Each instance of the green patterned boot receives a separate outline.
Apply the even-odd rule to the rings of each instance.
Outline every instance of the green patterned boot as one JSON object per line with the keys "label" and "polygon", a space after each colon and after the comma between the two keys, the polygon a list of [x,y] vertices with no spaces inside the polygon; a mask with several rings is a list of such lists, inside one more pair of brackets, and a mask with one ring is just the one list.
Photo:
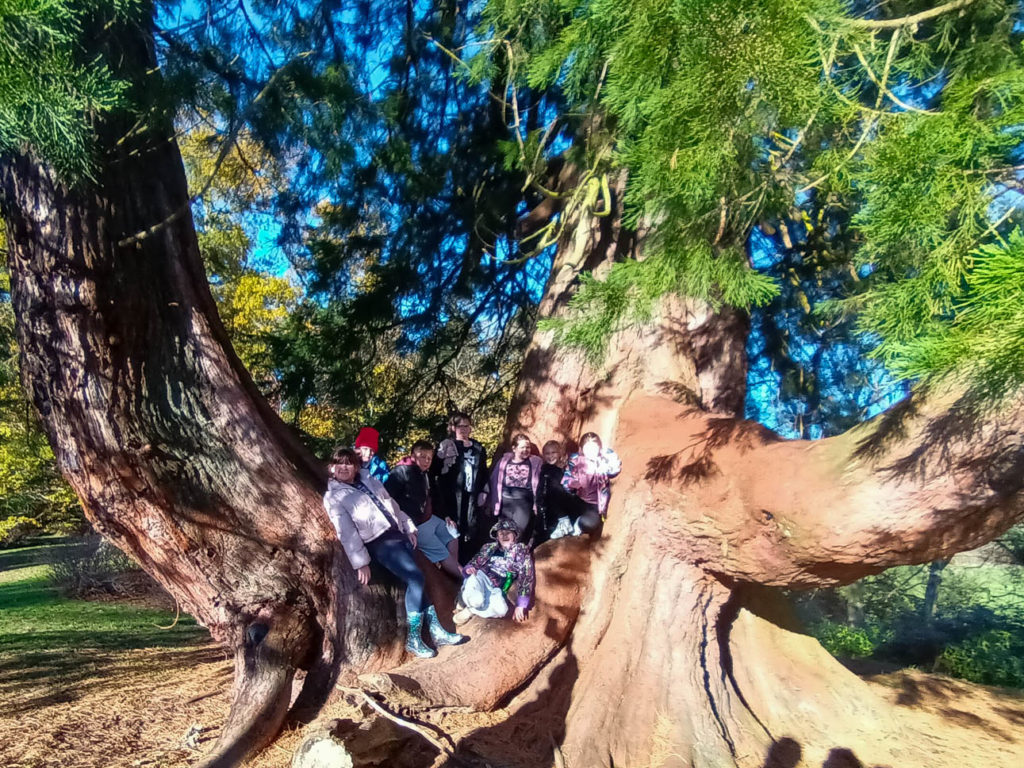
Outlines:
{"label": "green patterned boot", "polygon": [[408,624],[408,634],[407,638],[406,649],[415,655],[420,658],[432,658],[436,655],[436,651],[425,644],[421,635],[423,616],[423,612],[411,612],[407,614]]}
{"label": "green patterned boot", "polygon": [[441,624],[437,615],[435,607],[431,604],[426,611],[429,621],[429,629],[430,635],[435,645],[439,647],[446,645],[458,645],[464,642],[469,638],[460,634],[447,631]]}

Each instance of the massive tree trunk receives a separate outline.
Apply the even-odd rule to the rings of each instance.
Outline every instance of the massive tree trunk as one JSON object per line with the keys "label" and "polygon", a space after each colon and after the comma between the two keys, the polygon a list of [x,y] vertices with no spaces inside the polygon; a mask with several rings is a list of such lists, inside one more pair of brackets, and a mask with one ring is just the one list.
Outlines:
{"label": "massive tree trunk", "polygon": [[[507,694],[526,686],[519,699],[562,702],[552,732],[569,766],[682,765],[707,767],[889,764],[930,767],[942,745],[922,734],[796,626],[778,589],[839,585],[894,565],[926,562],[987,541],[1021,518],[1022,412],[1019,400],[994,413],[979,410],[953,390],[917,398],[840,437],[815,442],[786,440],[739,417],[744,398],[746,322],[735,310],[716,312],[699,302],[669,297],[651,325],[619,331],[601,368],[554,344],[550,332],[535,335],[506,431],[526,431],[538,443],[557,437],[571,443],[584,431],[596,430],[623,458],[603,537],[593,548],[591,573],[578,619],[565,649],[552,659],[540,644],[531,665],[520,633],[491,633],[475,639],[480,657],[504,658],[504,645],[514,649],[519,678],[499,678]],[[563,245],[553,268],[541,314],[564,313],[581,265],[599,272],[632,244],[613,217],[592,222]],[[550,709],[525,725],[542,745],[553,722]],[[502,699],[489,691],[472,701],[437,698],[434,703],[491,706]],[[443,672],[419,673],[428,688]]]}
{"label": "massive tree trunk", "polygon": [[[99,121],[96,180],[69,184],[29,153],[1,158],[0,183],[24,384],[41,416],[60,468],[96,529],[137,560],[235,656],[235,690],[231,712],[211,764],[232,765],[276,735],[288,707],[295,670],[308,669],[299,705],[314,705],[328,693],[341,658],[360,658],[373,645],[380,623],[344,620],[351,609],[362,618],[366,592],[357,590],[351,569],[334,565],[337,540],[320,503],[326,473],[265,402],[230,347],[216,312],[197,246],[185,178],[170,119],[154,111],[134,124],[134,116],[115,115]],[[107,57],[141,92],[156,77],[150,30],[121,23],[108,25],[100,34]]]}
{"label": "massive tree trunk", "polygon": [[[492,707],[525,683],[552,654],[552,641],[576,622],[568,648],[550,662],[571,665],[572,674],[536,677],[572,687],[555,734],[571,766],[667,764],[762,766],[860,759],[927,766],[899,737],[897,719],[814,642],[794,631],[772,588],[840,584],[896,564],[932,561],[992,538],[1021,518],[1022,444],[1020,402],[995,415],[972,409],[952,392],[933,394],[840,437],[819,442],[787,441],[737,417],[743,401],[746,323],[741,314],[682,299],[666,299],[654,323],[617,333],[606,365],[596,370],[541,332],[531,347],[509,429],[524,429],[538,442],[595,428],[624,458],[604,537],[594,548],[581,609],[563,604],[535,645],[518,646],[514,670],[481,694],[460,690],[460,705]],[[3,158],[0,181],[25,382],[45,424],[58,460],[95,526],[138,560],[236,655],[236,683],[233,710],[211,764],[232,765],[275,733],[284,715],[294,669],[309,668],[303,702],[322,697],[340,661],[365,654],[380,627],[336,552],[335,537],[320,506],[321,469],[268,408],[225,341],[200,263],[180,159],[167,121],[150,120],[144,130],[110,119],[99,126],[101,156],[94,184],[68,185],[30,155]],[[633,247],[614,217],[596,219],[586,218],[558,253],[542,311],[562,313],[580,267],[598,270]],[[407,671],[434,680],[457,675],[465,655],[494,660],[530,633],[493,630],[463,650]],[[146,30],[117,29],[117,60],[141,81],[152,60]],[[570,544],[546,559],[557,566]]]}

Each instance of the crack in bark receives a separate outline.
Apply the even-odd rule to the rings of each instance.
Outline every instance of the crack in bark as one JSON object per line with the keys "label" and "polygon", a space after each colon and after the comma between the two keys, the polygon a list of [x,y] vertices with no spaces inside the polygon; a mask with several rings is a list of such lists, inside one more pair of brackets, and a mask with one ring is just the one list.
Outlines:
{"label": "crack in bark", "polygon": [[721,713],[712,690],[710,668],[708,662],[707,653],[709,642],[709,624],[708,613],[715,596],[711,592],[700,606],[700,618],[701,624],[700,633],[699,656],[703,677],[703,686],[714,719],[734,761],[737,755],[736,747],[724,718]]}
{"label": "crack in bark", "polygon": [[742,602],[738,590],[734,588],[730,593],[729,597],[719,611],[715,627],[720,657],[720,664],[722,672],[721,681],[733,690],[742,705],[773,743],[777,741],[770,730],[751,706],[739,685],[734,672],[733,656],[730,645],[730,637],[734,623],[738,616]]}

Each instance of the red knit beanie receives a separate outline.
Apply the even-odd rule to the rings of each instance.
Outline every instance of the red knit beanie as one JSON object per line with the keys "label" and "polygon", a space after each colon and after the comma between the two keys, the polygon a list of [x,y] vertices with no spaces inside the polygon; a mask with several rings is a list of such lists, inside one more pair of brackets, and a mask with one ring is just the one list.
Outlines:
{"label": "red knit beanie", "polygon": [[377,430],[371,427],[362,427],[359,432],[355,442],[355,448],[368,447],[372,449],[374,453],[378,453],[379,441],[379,434]]}

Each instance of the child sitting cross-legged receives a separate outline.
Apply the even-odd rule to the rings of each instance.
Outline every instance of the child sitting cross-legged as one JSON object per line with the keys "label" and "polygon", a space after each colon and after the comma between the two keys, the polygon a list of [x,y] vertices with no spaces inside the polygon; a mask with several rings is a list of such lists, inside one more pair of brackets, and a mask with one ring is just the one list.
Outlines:
{"label": "child sitting cross-legged", "polygon": [[463,607],[453,615],[456,624],[465,623],[473,614],[486,618],[500,618],[507,614],[509,607],[506,595],[514,583],[518,585],[518,595],[512,619],[518,622],[525,621],[532,602],[535,582],[535,571],[532,553],[527,543],[518,541],[520,533],[515,521],[503,517],[491,528],[491,536],[497,540],[486,545],[480,551],[463,569],[465,577],[459,596],[459,601]]}

